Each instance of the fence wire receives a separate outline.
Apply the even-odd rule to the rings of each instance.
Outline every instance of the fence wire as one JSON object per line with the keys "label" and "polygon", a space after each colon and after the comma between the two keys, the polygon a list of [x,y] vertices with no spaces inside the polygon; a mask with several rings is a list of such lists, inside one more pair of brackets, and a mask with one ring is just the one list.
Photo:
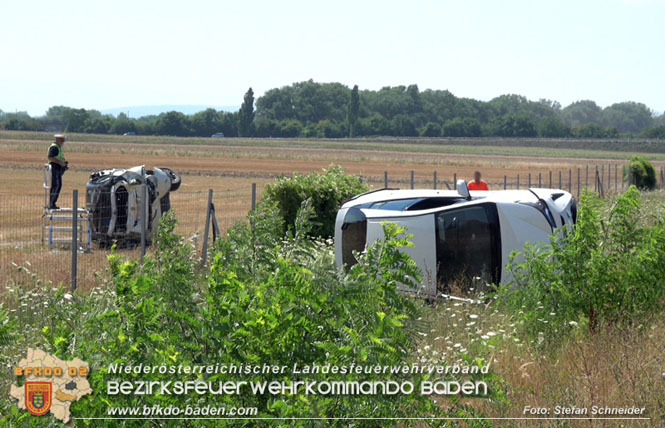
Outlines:
{"label": "fence wire", "polygon": [[[50,212],[44,208],[46,199],[43,194],[3,195],[0,205],[0,271],[5,287],[17,283],[32,284],[36,282],[72,286],[72,210]],[[137,259],[141,257],[141,246],[136,233],[140,235],[141,225],[136,223],[141,207],[121,199],[116,201],[115,231],[131,235],[130,242],[124,242],[116,236],[110,236],[106,242],[103,238],[112,219],[111,195],[101,192],[97,201],[91,201],[84,191],[79,191],[78,207],[85,212],[78,214],[76,273],[78,288],[89,289],[110,279],[107,257],[112,243],[118,244],[116,251],[122,258]],[[626,175],[625,165],[619,164],[606,165],[509,175],[489,181],[490,190],[515,189],[526,189],[530,187],[559,188],[578,196],[585,187],[604,196],[622,192],[630,185],[630,178]],[[176,231],[190,243],[198,256],[202,256],[209,191],[187,192],[181,190],[169,193],[170,209],[174,210],[177,221]],[[213,198],[215,217],[222,234],[237,222],[245,220],[253,205],[252,188],[250,184],[214,191]],[[456,179],[470,179],[453,173],[415,171],[407,174],[391,174],[387,172],[380,176],[362,176],[362,181],[374,189],[382,187],[455,189]],[[58,201],[61,207],[71,207],[73,203],[73,192],[62,192]],[[255,194],[259,200],[267,182],[257,182]],[[658,186],[662,188],[665,181],[665,171],[661,168],[658,172]],[[212,231],[209,237],[209,249],[212,239]],[[147,252],[153,251],[148,243]]]}

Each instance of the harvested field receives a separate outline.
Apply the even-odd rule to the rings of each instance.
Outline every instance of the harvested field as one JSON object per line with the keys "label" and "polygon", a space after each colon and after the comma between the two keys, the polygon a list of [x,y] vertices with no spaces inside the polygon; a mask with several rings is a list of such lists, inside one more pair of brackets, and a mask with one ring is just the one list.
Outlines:
{"label": "harvested field", "polygon": [[[612,175],[603,177],[608,185],[621,187],[621,168],[631,155],[631,151],[617,151],[615,145],[596,143],[583,144],[584,149],[571,149],[569,141],[552,141],[549,147],[543,147],[543,141],[513,141],[511,146],[504,140],[394,140],[213,139],[161,137],[129,137],[102,135],[72,134],[69,138],[64,150],[72,168],[65,174],[60,206],[70,206],[72,190],[79,189],[79,205],[84,204],[86,183],[91,172],[106,168],[126,168],[142,164],[149,167],[166,166],[178,171],[183,177],[183,185],[172,196],[172,203],[180,223],[178,230],[200,248],[208,189],[214,189],[217,216],[222,231],[243,218],[251,206],[251,185],[256,182],[259,196],[263,187],[278,176],[318,171],[332,164],[341,165],[348,173],[361,175],[372,187],[383,187],[384,171],[389,173],[389,186],[408,188],[412,169],[416,187],[433,187],[433,171],[438,173],[439,188],[452,185],[454,173],[459,178],[470,178],[475,170],[481,170],[492,188],[502,188],[506,175],[508,188],[515,188],[519,174],[522,187],[527,187],[530,173],[533,186],[537,186],[540,172],[543,187],[549,186],[549,172],[552,171],[552,187],[558,187],[561,172],[561,187],[575,191],[578,167],[583,187],[588,166],[592,182],[595,168],[612,168]],[[0,248],[1,274],[18,280],[26,275],[11,264],[27,266],[32,275],[55,282],[68,282],[71,256],[67,249],[50,250],[41,243],[43,203],[42,170],[51,135],[46,133],[0,132],[0,200],[0,237],[4,245]],[[98,281],[98,273],[105,265],[106,251],[95,251],[79,256],[79,282],[87,288]],[[653,160],[658,169],[665,165],[665,155],[658,153],[642,154]],[[571,169],[573,181],[568,182]]]}

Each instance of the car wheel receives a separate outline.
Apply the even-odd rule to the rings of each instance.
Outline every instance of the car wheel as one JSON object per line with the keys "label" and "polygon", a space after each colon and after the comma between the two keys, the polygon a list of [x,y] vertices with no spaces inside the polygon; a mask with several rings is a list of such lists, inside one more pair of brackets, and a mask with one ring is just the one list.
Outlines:
{"label": "car wheel", "polygon": [[164,171],[169,177],[171,180],[171,184],[170,191],[175,191],[180,187],[181,183],[181,178],[179,174],[169,168],[161,167],[159,168]]}

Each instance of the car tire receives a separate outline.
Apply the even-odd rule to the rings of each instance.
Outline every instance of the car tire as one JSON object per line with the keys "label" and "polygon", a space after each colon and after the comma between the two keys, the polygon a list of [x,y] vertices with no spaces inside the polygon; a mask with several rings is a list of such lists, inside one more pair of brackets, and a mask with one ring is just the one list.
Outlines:
{"label": "car tire", "polygon": [[169,177],[171,180],[171,184],[170,191],[177,191],[181,184],[181,178],[179,174],[169,168],[164,167],[160,167],[160,169],[164,171]]}

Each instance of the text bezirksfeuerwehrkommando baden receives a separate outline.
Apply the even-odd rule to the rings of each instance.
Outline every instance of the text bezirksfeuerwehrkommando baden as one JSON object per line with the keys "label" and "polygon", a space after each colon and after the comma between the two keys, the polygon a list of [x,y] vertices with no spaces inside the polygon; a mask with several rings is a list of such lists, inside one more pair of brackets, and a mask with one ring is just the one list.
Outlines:
{"label": "text bezirksfeuerwehrkommando baden", "polygon": [[435,374],[441,375],[450,374],[487,374],[489,370],[489,364],[484,366],[470,365],[429,365],[407,364],[390,366],[386,365],[364,365],[353,363],[346,365],[333,365],[329,364],[317,365],[306,365],[302,366],[295,363],[291,366],[283,365],[260,364],[256,365],[219,364],[203,365],[145,365],[141,363],[135,365],[129,364],[110,364],[108,368],[108,374],[120,375],[125,374],[143,375],[158,374],[180,375],[199,374],[257,375],[276,374],[303,374],[307,375],[314,374],[338,374],[342,375],[351,374],[384,375]]}

